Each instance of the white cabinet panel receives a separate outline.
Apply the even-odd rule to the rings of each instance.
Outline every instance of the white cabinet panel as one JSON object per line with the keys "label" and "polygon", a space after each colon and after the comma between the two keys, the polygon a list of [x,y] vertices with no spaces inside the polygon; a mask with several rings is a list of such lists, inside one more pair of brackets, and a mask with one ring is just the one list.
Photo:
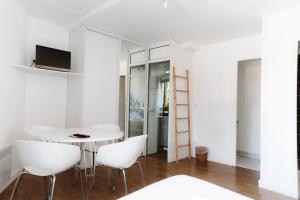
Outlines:
{"label": "white cabinet panel", "polygon": [[82,72],[82,77],[77,77],[73,76],[68,78],[68,84],[67,127],[88,127],[96,124],[113,123],[118,123],[118,106],[119,60],[119,43],[118,39],[110,37],[101,33],[84,28],[75,30],[70,33],[70,49],[72,52],[72,66],[77,71]]}
{"label": "white cabinet panel", "polygon": [[88,30],[86,34],[85,66],[84,67],[84,87],[83,110],[82,114],[83,120],[83,126],[86,127],[96,124],[103,123],[117,123],[118,87],[118,69],[119,65],[118,60],[118,54],[119,48],[117,39],[92,31]]}
{"label": "white cabinet panel", "polygon": [[170,47],[171,46],[167,45],[165,46],[164,46],[152,48],[149,51],[149,56],[150,60],[155,60],[164,58],[168,58],[169,60],[170,54]]}

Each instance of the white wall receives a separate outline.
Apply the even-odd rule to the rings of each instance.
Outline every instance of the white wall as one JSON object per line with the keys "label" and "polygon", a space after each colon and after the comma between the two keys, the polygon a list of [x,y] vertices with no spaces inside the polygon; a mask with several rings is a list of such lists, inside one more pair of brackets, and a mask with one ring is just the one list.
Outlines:
{"label": "white wall", "polygon": [[238,82],[237,117],[238,122],[239,120],[239,125],[237,128],[237,151],[249,154],[248,156],[259,157],[260,151],[260,116],[261,82],[261,59],[256,59],[254,60],[250,60],[239,62],[238,67]]}
{"label": "white wall", "polygon": [[[26,64],[26,37],[27,17],[15,0],[3,0],[0,9],[0,24],[2,28],[0,32],[0,105],[0,149],[9,145],[17,138],[24,138],[23,130],[24,108],[24,78],[20,72],[12,67],[15,64]],[[14,161],[12,171],[14,172],[18,168]],[[4,186],[0,184],[0,191]],[[0,177],[1,180],[4,177]]]}
{"label": "white wall", "polygon": [[12,67],[15,64],[25,64],[26,60],[26,33],[27,19],[25,14],[19,6],[14,0],[6,0],[0,8],[0,23],[3,28],[0,32],[0,71],[0,135],[1,133],[0,147],[10,144],[16,136],[20,135],[20,131],[23,125],[23,113],[24,91],[24,79],[20,73]]}
{"label": "white wall", "polygon": [[[176,74],[178,75],[185,76],[185,70],[192,70],[192,60],[193,53],[183,48],[181,44],[175,41],[171,41],[170,56],[170,82],[172,86],[174,85],[172,76],[173,72],[173,67],[176,67]],[[169,112],[168,139],[168,163],[176,160],[175,126],[175,122],[174,103],[174,98],[173,87],[171,87],[170,98]],[[183,145],[188,143],[188,134],[179,134],[178,141],[179,145]],[[179,159],[188,157],[189,152],[188,147],[184,147],[179,149]],[[188,130],[187,120],[180,120],[183,122],[178,122],[178,130]],[[178,108],[177,113],[178,111],[178,117],[186,117],[187,113],[187,108]],[[186,89],[186,81],[178,79],[177,83],[178,89]],[[185,103],[187,99],[186,100],[186,95],[183,93],[177,95],[178,103]],[[191,136],[196,133],[192,128],[191,132]],[[193,91],[192,86],[190,87],[192,95],[193,95]]]}
{"label": "white wall", "polygon": [[296,117],[297,81],[297,60],[298,42],[300,39],[300,28],[299,24],[300,18],[300,7],[283,12],[264,17],[263,21],[262,56],[262,85],[261,108],[261,163],[260,186],[272,190],[297,198],[298,194],[297,152]]}
{"label": "white wall", "polygon": [[230,41],[202,46],[199,49],[193,56],[192,81],[193,106],[192,108],[193,124],[192,128],[193,132],[193,141],[194,145],[199,145],[208,147],[209,151],[208,159],[213,161],[230,165],[235,165],[236,156],[236,132],[237,88],[237,75],[238,61],[243,60],[261,58],[261,37],[257,35],[251,37],[243,38]]}
{"label": "white wall", "polygon": [[67,90],[67,79],[62,77],[48,76],[44,75],[32,74],[26,74],[26,84],[25,95],[26,99],[25,112],[25,126],[42,125],[47,125],[57,127],[65,127],[66,123],[66,112]]}
{"label": "white wall", "polygon": [[68,50],[69,48],[69,34],[64,28],[48,22],[40,20],[35,18],[29,17],[28,20],[28,42],[27,49],[28,47],[27,54],[28,54],[27,63],[29,66],[32,64],[32,60],[35,59],[35,48],[37,44],[40,45],[63,50]]}
{"label": "white wall", "polygon": [[[66,121],[67,84],[67,78],[53,76],[49,76],[33,74],[25,74],[26,79],[25,106],[25,126],[35,125],[39,124],[44,125],[48,125],[56,127],[65,127]],[[32,61],[35,57],[35,47],[37,44],[63,50],[68,50],[69,44],[69,33],[61,27],[50,23],[33,18],[29,18],[28,23],[27,64],[31,66]]]}

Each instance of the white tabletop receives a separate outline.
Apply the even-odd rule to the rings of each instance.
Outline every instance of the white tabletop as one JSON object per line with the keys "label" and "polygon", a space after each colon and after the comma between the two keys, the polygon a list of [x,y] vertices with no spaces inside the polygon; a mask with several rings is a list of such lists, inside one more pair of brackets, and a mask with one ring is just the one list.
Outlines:
{"label": "white tabletop", "polygon": [[[30,136],[36,139],[42,140],[45,141],[57,142],[68,143],[81,143],[98,142],[105,141],[114,140],[122,138],[125,134],[121,131],[111,130],[105,130],[93,128],[68,128],[64,129],[60,129],[38,130],[30,131],[26,130]],[[90,137],[88,138],[76,138],[70,136],[76,133],[90,135]]]}

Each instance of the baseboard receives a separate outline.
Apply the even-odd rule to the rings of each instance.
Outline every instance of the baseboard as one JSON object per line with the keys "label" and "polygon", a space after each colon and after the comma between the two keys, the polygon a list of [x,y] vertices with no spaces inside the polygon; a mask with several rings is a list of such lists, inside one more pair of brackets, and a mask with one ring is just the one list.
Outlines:
{"label": "baseboard", "polygon": [[20,171],[17,171],[13,173],[12,174],[10,178],[7,182],[7,183],[1,185],[0,188],[0,193],[1,193],[14,181],[21,172],[23,170],[18,170]]}
{"label": "baseboard", "polygon": [[294,199],[298,199],[299,198],[298,195],[298,191],[295,193],[294,193],[290,191],[285,191],[278,189],[280,188],[275,188],[273,184],[271,184],[271,185],[265,182],[261,179],[260,178],[258,184],[260,189],[261,187],[262,189],[271,191],[279,194],[284,195],[288,197],[290,197]]}
{"label": "baseboard", "polygon": [[14,172],[10,171],[12,170],[12,160],[13,162],[12,155],[12,146],[13,145],[9,144],[1,148],[0,149],[0,189],[0,193],[2,193],[16,178],[20,172],[22,170],[18,170]]}
{"label": "baseboard", "polygon": [[11,176],[11,170],[12,152],[12,148],[11,144],[4,146],[0,148],[0,191],[4,190],[1,188],[6,188]]}
{"label": "baseboard", "polygon": [[237,155],[244,157],[256,159],[260,159],[260,155],[258,154],[247,152],[238,150],[237,153]]}

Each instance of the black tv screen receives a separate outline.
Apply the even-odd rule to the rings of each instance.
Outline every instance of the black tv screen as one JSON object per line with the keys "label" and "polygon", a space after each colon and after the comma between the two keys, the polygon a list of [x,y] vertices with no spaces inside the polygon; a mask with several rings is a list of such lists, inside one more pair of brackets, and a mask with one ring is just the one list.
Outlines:
{"label": "black tv screen", "polygon": [[71,52],[55,49],[43,46],[37,45],[36,46],[36,58],[35,62],[37,66],[37,67],[50,69],[62,71],[70,71],[71,67]]}

